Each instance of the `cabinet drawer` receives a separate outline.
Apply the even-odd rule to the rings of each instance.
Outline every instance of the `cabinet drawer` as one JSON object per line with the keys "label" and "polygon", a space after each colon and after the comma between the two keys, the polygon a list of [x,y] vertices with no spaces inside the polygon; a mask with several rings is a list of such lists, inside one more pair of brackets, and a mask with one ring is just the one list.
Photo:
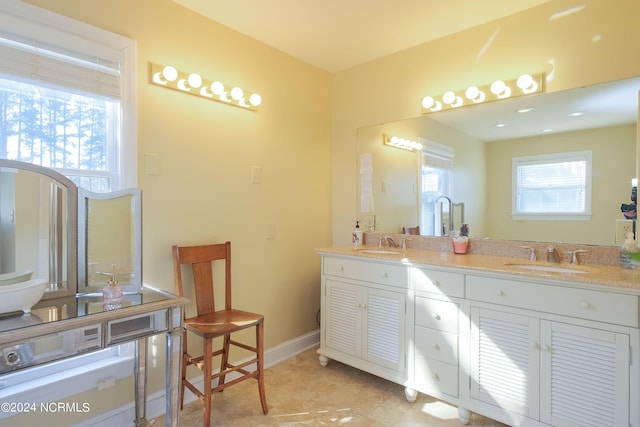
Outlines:
{"label": "cabinet drawer", "polygon": [[638,327],[638,297],[630,295],[619,294],[585,289],[581,289],[505,279],[473,276],[466,276],[466,294],[469,299],[556,314],[609,323],[625,325],[634,327]]}
{"label": "cabinet drawer", "polygon": [[417,296],[415,298],[415,324],[441,331],[458,334],[458,304]]}
{"label": "cabinet drawer", "polygon": [[454,365],[458,365],[458,335],[418,326],[415,326],[415,349],[417,353],[428,358],[434,359]]}
{"label": "cabinet drawer", "polygon": [[464,274],[413,267],[410,270],[410,283],[414,290],[455,297],[464,297]]}
{"label": "cabinet drawer", "polygon": [[414,384],[416,389],[429,395],[438,396],[443,393],[454,397],[458,397],[458,367],[439,361],[421,356],[417,354],[415,357],[415,367]]}
{"label": "cabinet drawer", "polygon": [[323,274],[352,279],[377,283],[406,288],[408,283],[407,276],[406,267],[399,265],[393,265],[371,261],[365,261],[341,258],[323,257]]}

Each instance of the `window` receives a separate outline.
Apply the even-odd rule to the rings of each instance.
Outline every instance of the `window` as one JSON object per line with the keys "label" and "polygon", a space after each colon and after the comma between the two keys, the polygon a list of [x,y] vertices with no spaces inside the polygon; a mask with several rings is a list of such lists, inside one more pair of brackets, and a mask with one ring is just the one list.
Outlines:
{"label": "window", "polygon": [[591,212],[591,198],[592,154],[591,150],[565,153],[513,158],[513,219],[536,220],[589,220]]}
{"label": "window", "polygon": [[420,142],[424,147],[421,153],[420,188],[420,202],[421,206],[420,221],[421,233],[427,235],[439,235],[443,234],[441,230],[436,230],[435,227],[436,222],[440,223],[435,204],[438,197],[443,195],[450,196],[451,181],[454,153],[451,147],[420,138]]}
{"label": "window", "polygon": [[136,185],[136,123],[134,98],[135,88],[135,41],[51,13],[19,2],[10,1],[0,7],[0,108],[0,158],[29,162],[55,169],[73,180],[77,185],[93,191],[104,192]]}

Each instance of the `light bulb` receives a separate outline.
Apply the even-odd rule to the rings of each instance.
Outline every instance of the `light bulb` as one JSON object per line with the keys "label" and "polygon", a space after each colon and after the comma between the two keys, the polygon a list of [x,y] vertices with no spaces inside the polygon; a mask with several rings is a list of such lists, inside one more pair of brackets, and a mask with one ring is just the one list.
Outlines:
{"label": "light bulb", "polygon": [[238,87],[234,87],[231,91],[230,93],[232,98],[237,101],[238,100],[242,99],[243,95],[243,91],[242,89]]}
{"label": "light bulb", "polygon": [[178,72],[176,68],[172,66],[165,66],[162,71],[162,75],[166,81],[174,81],[176,80],[178,76]]}
{"label": "light bulb", "polygon": [[499,80],[492,82],[490,89],[493,94],[497,95],[501,94],[504,90],[506,86],[504,82],[500,80]]}
{"label": "light bulb", "polygon": [[475,103],[479,103],[484,101],[485,99],[485,94],[484,92],[479,90],[480,89],[476,86],[471,86],[466,90],[465,95],[466,97],[471,100]]}
{"label": "light bulb", "polygon": [[527,94],[537,91],[537,84],[534,80],[532,76],[528,74],[524,74],[519,77],[517,81],[517,86],[526,94]]}
{"label": "light bulb", "polygon": [[188,76],[187,81],[190,86],[194,88],[199,88],[202,84],[202,80],[201,76],[195,73],[193,73]]}
{"label": "light bulb", "polygon": [[224,92],[225,91],[224,84],[219,81],[216,81],[212,83],[211,86],[212,93],[218,96],[222,95]]}
{"label": "light bulb", "polygon": [[257,107],[258,106],[260,105],[262,100],[260,95],[256,93],[255,93],[250,96],[249,101],[250,104]]}
{"label": "light bulb", "polygon": [[455,93],[451,91],[447,91],[443,96],[442,98],[443,102],[450,105],[454,103],[456,101],[456,97]]}
{"label": "light bulb", "polygon": [[499,80],[498,80],[494,82],[493,82],[490,87],[491,92],[497,96],[497,97],[502,99],[503,98],[509,97],[511,94],[511,90],[503,81]]}
{"label": "light bulb", "polygon": [[429,109],[433,107],[435,103],[435,102],[434,98],[430,96],[427,96],[423,98],[422,103],[422,107],[426,109]]}

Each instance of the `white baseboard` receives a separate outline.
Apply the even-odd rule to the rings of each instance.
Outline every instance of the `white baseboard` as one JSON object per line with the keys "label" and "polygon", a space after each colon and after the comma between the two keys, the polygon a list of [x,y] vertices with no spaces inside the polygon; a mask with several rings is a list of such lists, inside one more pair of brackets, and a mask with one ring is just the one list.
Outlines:
{"label": "white baseboard", "polygon": [[[320,340],[320,330],[318,329],[302,336],[298,337],[272,348],[265,350],[265,368],[269,368],[282,362],[298,354],[319,344]],[[88,421],[74,426],[75,427],[95,426],[96,427],[111,427],[114,425],[132,425],[135,417],[135,411],[133,401],[131,403],[95,417]],[[166,410],[165,390],[161,390],[148,396],[146,414],[148,420],[164,415]],[[196,400],[196,396],[187,390],[185,394],[185,404]],[[202,389],[204,380],[200,379],[193,382],[195,386]]]}

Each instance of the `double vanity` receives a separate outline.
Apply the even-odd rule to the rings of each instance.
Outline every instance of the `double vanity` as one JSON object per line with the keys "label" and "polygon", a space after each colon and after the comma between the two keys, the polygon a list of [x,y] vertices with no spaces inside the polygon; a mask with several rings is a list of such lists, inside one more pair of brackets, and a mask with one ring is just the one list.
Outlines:
{"label": "double vanity", "polygon": [[[638,298],[640,294],[640,270],[623,269],[615,263],[552,264],[544,261],[529,261],[520,245],[495,254],[473,253],[455,256],[450,249],[450,240],[443,239],[448,245],[441,248],[405,249],[369,247],[335,247],[317,250],[322,259],[321,329],[320,362],[323,366],[333,359],[405,386],[406,399],[414,401],[419,391],[456,406],[461,423],[469,423],[473,412],[516,426],[640,426],[640,333]],[[585,258],[607,258],[596,254],[584,254]]]}

